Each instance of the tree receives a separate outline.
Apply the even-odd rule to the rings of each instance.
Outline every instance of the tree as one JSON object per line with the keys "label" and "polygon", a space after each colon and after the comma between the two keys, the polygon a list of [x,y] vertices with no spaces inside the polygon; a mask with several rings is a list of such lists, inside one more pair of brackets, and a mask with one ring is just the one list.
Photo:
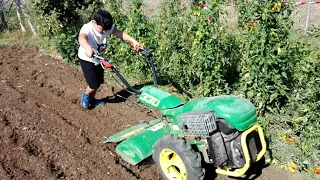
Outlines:
{"label": "tree", "polygon": [[8,27],[7,23],[5,19],[4,12],[4,7],[3,0],[0,0],[0,23],[1,21],[0,27],[0,31],[3,30],[7,29]]}

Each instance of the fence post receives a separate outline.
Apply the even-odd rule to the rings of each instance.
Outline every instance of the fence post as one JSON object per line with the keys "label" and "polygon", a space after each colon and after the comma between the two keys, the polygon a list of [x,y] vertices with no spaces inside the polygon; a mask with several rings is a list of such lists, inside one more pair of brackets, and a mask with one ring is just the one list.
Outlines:
{"label": "fence post", "polygon": [[[310,5],[312,4],[308,3],[307,5],[306,20],[304,32],[306,34],[309,28],[310,19],[311,7],[310,9],[311,6]],[[310,2],[312,2],[312,0],[307,0]]]}
{"label": "fence post", "polygon": [[7,29],[8,27],[7,23],[5,19],[4,12],[3,0],[0,0],[0,23],[1,21],[0,31],[3,30]]}
{"label": "fence post", "polygon": [[14,2],[16,6],[16,10],[18,18],[22,32],[25,32],[26,30],[21,19],[21,17],[22,11],[20,5],[19,7],[20,1],[21,0],[14,0]]}
{"label": "fence post", "polygon": [[21,3],[20,6],[20,7],[23,13],[30,28],[34,35],[36,35],[37,34],[30,20],[30,17],[26,12],[23,6],[22,5]]}

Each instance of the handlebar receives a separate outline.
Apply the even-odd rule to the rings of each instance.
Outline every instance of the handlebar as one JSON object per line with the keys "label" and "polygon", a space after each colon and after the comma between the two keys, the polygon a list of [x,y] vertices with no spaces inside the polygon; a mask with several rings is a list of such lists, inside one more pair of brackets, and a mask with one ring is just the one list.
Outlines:
{"label": "handlebar", "polygon": [[135,48],[132,42],[130,42],[130,46],[135,49],[135,50],[139,55],[143,55],[140,53],[142,52],[146,53],[146,56],[151,56],[151,54],[149,50],[150,49],[145,48],[141,47],[143,46],[137,45]]}
{"label": "handlebar", "polygon": [[[146,57],[148,61],[147,61],[151,69],[153,80],[153,81],[155,87],[157,86],[156,71],[155,73],[154,61],[151,53],[149,49],[148,48],[144,48],[140,46],[137,46],[135,49],[138,55],[143,56],[145,56]],[[132,42],[130,43],[131,47],[133,47],[133,43]]]}
{"label": "handlebar", "polygon": [[136,93],[136,94],[140,94],[143,93],[139,90],[137,90],[130,85],[125,79],[117,70],[114,66],[114,65],[110,63],[110,62],[106,57],[102,57],[97,55],[93,55],[94,58],[100,59],[100,62],[103,69],[111,69],[111,70],[120,80],[130,91]]}
{"label": "handlebar", "polygon": [[[116,74],[116,75],[121,81],[129,90],[138,94],[141,94],[141,91],[139,90],[134,89],[122,76],[117,70],[114,66],[115,65],[111,64],[109,60],[105,57],[104,57],[97,55],[93,55],[93,57],[100,60],[100,63],[103,69],[111,69],[112,72]],[[146,48],[140,46],[135,49],[138,55],[143,56],[148,60],[148,63],[151,68],[154,85],[155,86],[157,86],[157,82],[155,70],[154,63],[150,50]]]}
{"label": "handlebar", "polygon": [[135,48],[132,42],[130,42],[130,46],[136,50],[138,52],[140,50],[141,46],[137,45],[136,46]]}
{"label": "handlebar", "polygon": [[103,69],[107,69],[114,68],[114,65],[110,63],[108,59],[107,58],[96,55],[93,55],[94,58],[100,59],[100,62]]}
{"label": "handlebar", "polygon": [[[138,55],[143,56],[143,52],[145,57],[146,56],[147,57],[149,61],[150,62],[148,62],[150,66],[154,66],[153,65],[153,60],[154,59],[150,60],[151,58],[151,54],[149,49],[145,48],[144,48],[141,46],[137,46],[137,49],[135,49]],[[110,61],[105,57],[104,57],[97,55],[94,54],[93,57],[99,59],[101,64],[104,69],[109,69],[114,67],[114,65],[110,63]],[[151,63],[150,61],[151,61],[152,61]]]}

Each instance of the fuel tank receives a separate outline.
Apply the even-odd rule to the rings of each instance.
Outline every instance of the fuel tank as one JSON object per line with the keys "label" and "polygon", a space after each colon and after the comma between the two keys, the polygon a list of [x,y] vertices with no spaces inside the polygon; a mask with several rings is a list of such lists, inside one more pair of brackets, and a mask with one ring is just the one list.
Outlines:
{"label": "fuel tank", "polygon": [[169,117],[174,118],[183,113],[195,111],[214,111],[217,118],[223,119],[239,131],[243,131],[251,127],[257,120],[256,109],[252,103],[246,99],[237,96],[229,95],[221,95],[223,96],[207,97],[201,98],[190,101],[187,103],[176,108],[171,109],[167,109],[161,110],[161,113]]}
{"label": "fuel tank", "polygon": [[179,98],[161,89],[151,86],[146,86],[141,89],[142,93],[138,97],[139,101],[153,108],[159,109],[162,114],[170,118],[175,119],[179,115],[183,113],[195,111],[214,111],[217,118],[225,119],[224,120],[239,131],[243,131],[251,127],[257,120],[256,109],[252,103],[246,99],[237,96],[229,95],[224,95],[212,97],[206,97],[193,100],[186,103]]}

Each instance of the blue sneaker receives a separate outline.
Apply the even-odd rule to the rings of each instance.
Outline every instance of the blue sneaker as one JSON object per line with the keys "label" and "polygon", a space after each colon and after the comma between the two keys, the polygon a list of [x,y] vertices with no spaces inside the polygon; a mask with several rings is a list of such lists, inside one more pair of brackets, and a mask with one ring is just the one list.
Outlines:
{"label": "blue sneaker", "polygon": [[92,103],[93,106],[103,106],[107,103],[102,99],[98,99],[100,100],[96,99],[93,98]]}
{"label": "blue sneaker", "polygon": [[81,102],[81,106],[88,109],[89,108],[90,108],[92,104],[91,105],[92,101],[92,98],[88,95],[85,93],[82,94]]}

